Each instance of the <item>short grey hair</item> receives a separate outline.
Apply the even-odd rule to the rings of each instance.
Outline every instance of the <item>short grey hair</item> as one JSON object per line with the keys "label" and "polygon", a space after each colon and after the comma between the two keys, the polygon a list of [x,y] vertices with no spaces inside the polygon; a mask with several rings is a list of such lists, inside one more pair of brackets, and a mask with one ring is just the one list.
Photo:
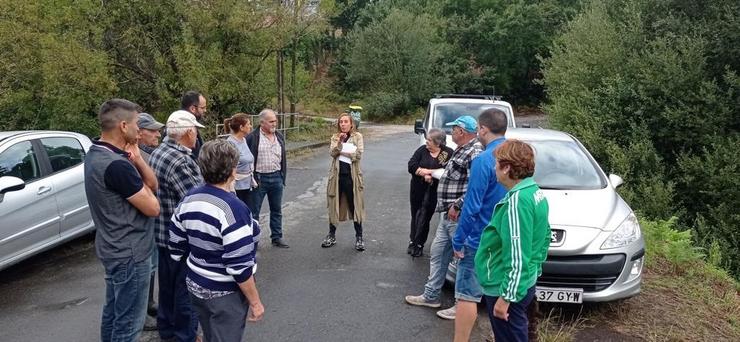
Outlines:
{"label": "short grey hair", "polygon": [[276,114],[274,110],[268,108],[264,108],[259,114],[259,116],[260,122],[264,121],[267,115],[271,114],[269,113]]}
{"label": "short grey hair", "polygon": [[239,158],[239,153],[234,145],[226,140],[217,139],[205,143],[200,150],[198,158],[198,162],[204,181],[210,185],[221,184],[227,181],[237,166]]}
{"label": "short grey hair", "polygon": [[177,126],[179,127],[167,127],[166,130],[167,136],[171,139],[175,141],[177,141],[189,131],[195,129],[195,126],[187,127],[183,127]]}
{"label": "short grey hair", "polygon": [[444,130],[437,128],[431,128],[428,132],[428,138],[434,143],[438,146],[445,146],[446,142],[446,134]]}

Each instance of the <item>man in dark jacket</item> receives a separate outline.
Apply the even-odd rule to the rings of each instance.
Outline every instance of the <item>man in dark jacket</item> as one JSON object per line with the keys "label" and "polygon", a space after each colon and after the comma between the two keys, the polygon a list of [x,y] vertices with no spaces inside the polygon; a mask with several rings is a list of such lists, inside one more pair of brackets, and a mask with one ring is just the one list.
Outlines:
{"label": "man in dark jacket", "polygon": [[281,210],[283,190],[285,183],[287,168],[284,137],[277,130],[277,116],[272,109],[263,109],[260,113],[260,126],[249,134],[246,138],[247,143],[254,157],[254,173],[258,186],[256,190],[252,192],[254,197],[252,201],[254,208],[249,208],[258,219],[265,195],[267,195],[270,209],[270,223],[272,246],[280,248],[290,248],[282,239],[282,210]]}
{"label": "man in dark jacket", "polygon": [[[181,99],[181,109],[189,112],[195,116],[196,120],[202,121],[207,109],[207,102],[205,97],[199,92],[190,90],[184,93]],[[193,158],[197,160],[198,154],[203,143],[203,140],[199,131],[198,131],[196,139],[196,144],[192,151]]]}

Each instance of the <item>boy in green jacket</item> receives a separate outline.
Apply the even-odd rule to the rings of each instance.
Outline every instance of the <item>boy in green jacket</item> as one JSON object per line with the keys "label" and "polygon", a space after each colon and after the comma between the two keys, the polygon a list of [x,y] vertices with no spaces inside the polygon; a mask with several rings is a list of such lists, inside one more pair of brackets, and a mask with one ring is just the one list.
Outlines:
{"label": "boy in green jacket", "polygon": [[534,154],[532,148],[526,143],[515,140],[508,140],[495,150],[497,180],[510,191],[495,207],[493,218],[482,234],[478,251],[475,260],[476,273],[482,287],[496,341],[527,341],[527,309],[534,296],[536,281],[542,270],[542,264],[546,259],[550,241],[550,228],[548,220],[548,203],[542,192],[532,177],[534,170]]}

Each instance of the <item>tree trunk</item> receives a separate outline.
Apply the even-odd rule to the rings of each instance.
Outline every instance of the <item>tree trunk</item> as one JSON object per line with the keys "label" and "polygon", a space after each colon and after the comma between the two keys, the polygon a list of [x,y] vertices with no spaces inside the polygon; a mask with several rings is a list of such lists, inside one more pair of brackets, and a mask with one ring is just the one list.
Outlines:
{"label": "tree trunk", "polygon": [[290,86],[291,90],[290,103],[290,127],[294,127],[295,121],[296,104],[297,100],[296,77],[297,51],[297,41],[294,37],[293,42],[292,56],[291,65],[291,73]]}

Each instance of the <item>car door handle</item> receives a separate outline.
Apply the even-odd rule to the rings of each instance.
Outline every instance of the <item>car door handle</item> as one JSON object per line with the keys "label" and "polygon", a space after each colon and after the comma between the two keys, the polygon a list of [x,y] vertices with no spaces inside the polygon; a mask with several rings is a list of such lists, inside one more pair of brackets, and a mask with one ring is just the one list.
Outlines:
{"label": "car door handle", "polygon": [[38,188],[37,195],[41,195],[51,191],[53,189],[49,186],[42,186]]}

